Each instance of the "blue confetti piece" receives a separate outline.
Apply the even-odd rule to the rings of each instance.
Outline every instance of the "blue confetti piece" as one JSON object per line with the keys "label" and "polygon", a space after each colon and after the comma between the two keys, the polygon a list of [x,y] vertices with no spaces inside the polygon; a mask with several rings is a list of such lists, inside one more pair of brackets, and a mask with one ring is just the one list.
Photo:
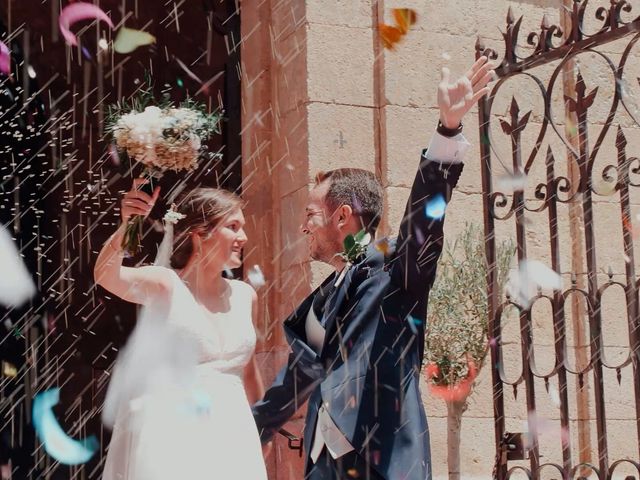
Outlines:
{"label": "blue confetti piece", "polygon": [[77,465],[87,463],[99,448],[98,440],[93,435],[82,441],[74,440],[63,431],[54,415],[52,408],[59,402],[59,388],[55,388],[37,394],[34,399],[32,409],[33,424],[38,438],[43,445],[46,452],[57,461],[66,465]]}
{"label": "blue confetti piece", "polygon": [[425,213],[428,218],[435,220],[441,220],[445,213],[447,204],[444,198],[441,194],[438,194],[428,200],[425,209]]}
{"label": "blue confetti piece", "polygon": [[416,335],[418,334],[418,331],[416,327],[420,326],[423,322],[420,320],[412,316],[407,316],[406,320],[413,334]]}
{"label": "blue confetti piece", "polygon": [[211,399],[209,395],[199,390],[195,390],[192,394],[192,398],[196,413],[200,415],[209,413],[211,405]]}
{"label": "blue confetti piece", "polygon": [[208,394],[200,390],[193,390],[185,402],[179,406],[179,411],[183,414],[201,416],[210,414],[212,399]]}

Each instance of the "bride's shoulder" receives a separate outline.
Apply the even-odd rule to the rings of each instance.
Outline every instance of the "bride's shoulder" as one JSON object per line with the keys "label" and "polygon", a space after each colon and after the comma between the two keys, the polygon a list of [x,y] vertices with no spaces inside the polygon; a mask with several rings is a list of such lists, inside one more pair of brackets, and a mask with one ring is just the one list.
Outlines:
{"label": "bride's shoulder", "polygon": [[256,292],[252,286],[246,282],[240,280],[234,279],[226,279],[233,291],[237,292],[242,295],[246,295],[248,297],[252,299],[257,299],[257,295]]}
{"label": "bride's shoulder", "polygon": [[165,267],[152,265],[142,266],[137,268],[139,274],[143,276],[147,282],[155,284],[163,290],[169,292],[173,290],[175,278],[177,278],[177,273],[171,269]]}

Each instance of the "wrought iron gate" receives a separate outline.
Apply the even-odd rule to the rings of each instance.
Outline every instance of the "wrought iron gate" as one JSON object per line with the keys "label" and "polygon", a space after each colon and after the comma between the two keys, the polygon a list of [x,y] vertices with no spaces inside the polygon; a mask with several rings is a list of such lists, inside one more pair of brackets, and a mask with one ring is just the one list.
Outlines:
{"label": "wrought iron gate", "polygon": [[[528,259],[533,239],[547,236],[548,267],[564,275],[563,288],[546,294],[539,289],[532,303],[525,307],[497,290],[496,270],[490,268],[487,276],[490,316],[489,330],[494,402],[496,457],[494,477],[500,480],[511,478],[640,478],[640,328],[636,266],[634,255],[634,187],[640,186],[640,159],[634,156],[630,134],[639,137],[640,115],[632,93],[640,82],[640,74],[627,81],[637,64],[640,18],[633,15],[631,5],[625,0],[609,0],[607,7],[594,8],[585,0],[575,0],[564,7],[563,29],[544,18],[539,31],[530,33],[519,46],[523,18],[516,19],[509,9],[504,37],[505,48],[492,92],[479,106],[479,122],[484,221],[487,262],[495,264],[496,236],[506,230],[516,237],[518,262]],[[557,385],[556,408],[560,449],[542,456],[539,399],[552,385]],[[607,414],[612,390],[604,385],[612,375],[629,391],[626,423]],[[536,341],[532,310],[546,303],[550,342],[547,357],[535,354],[542,347]],[[618,362],[612,362],[605,353],[609,344],[604,338],[618,317],[626,326],[627,343],[618,348]],[[511,359],[505,353],[508,343],[504,338],[510,306],[517,307],[519,352]],[[497,171],[510,170],[512,175],[526,174],[531,188],[512,188],[511,192],[494,189]],[[504,405],[518,401],[518,390],[524,390],[519,402],[526,402],[527,414],[525,432],[516,433]],[[625,313],[603,323],[605,298],[615,289],[621,289]],[[517,79],[533,84],[533,89],[515,91],[505,103],[507,112],[498,124],[500,96]],[[599,60],[613,80],[609,85],[589,81],[584,74]],[[621,267],[616,271],[602,254],[619,236]],[[591,461],[587,450],[576,451],[587,442],[584,432],[590,425],[589,418],[594,419],[596,439]],[[611,438],[623,426],[629,449],[623,456],[612,445]],[[596,225],[598,209],[608,208],[606,238],[601,239]],[[522,100],[540,101],[542,112],[521,113]],[[498,61],[498,52],[485,46],[479,38],[475,56],[486,55]],[[498,152],[498,145],[510,145],[510,164],[507,168]],[[594,411],[571,415],[570,404],[575,394],[578,411],[591,403]],[[523,365],[520,371],[510,377],[505,364],[515,359]],[[594,103],[603,99],[610,102],[610,108],[597,112]],[[544,219],[544,227],[533,232],[532,218]],[[554,358],[545,371],[538,365],[552,354]],[[580,328],[585,328],[585,345],[579,345]],[[614,138],[616,144],[608,150],[604,146]],[[619,52],[602,51],[617,45]],[[590,24],[597,24],[592,34],[587,32]],[[564,109],[558,122],[558,105]],[[572,345],[567,330],[574,331]],[[569,224],[569,236],[561,227]],[[533,146],[527,151],[525,137]],[[593,60],[580,65],[581,58]],[[597,138],[591,147],[589,136]],[[602,121],[592,120],[600,113]],[[566,220],[559,211],[568,212]],[[570,255],[562,255],[570,247]]]}

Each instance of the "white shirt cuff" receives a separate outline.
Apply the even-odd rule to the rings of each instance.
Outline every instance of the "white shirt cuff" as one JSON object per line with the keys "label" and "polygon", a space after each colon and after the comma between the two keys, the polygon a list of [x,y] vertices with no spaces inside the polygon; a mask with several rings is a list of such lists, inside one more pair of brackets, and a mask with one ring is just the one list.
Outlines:
{"label": "white shirt cuff", "polygon": [[462,163],[467,150],[471,146],[461,132],[453,137],[446,137],[435,131],[428,148],[424,156],[427,160],[453,164]]}

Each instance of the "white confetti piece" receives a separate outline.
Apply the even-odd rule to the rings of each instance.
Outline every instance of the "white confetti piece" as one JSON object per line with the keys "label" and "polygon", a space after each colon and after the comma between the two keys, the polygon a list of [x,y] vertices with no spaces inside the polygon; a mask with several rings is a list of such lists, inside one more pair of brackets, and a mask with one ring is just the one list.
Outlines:
{"label": "white confetti piece", "polygon": [[249,283],[257,290],[262,287],[266,285],[266,281],[264,276],[259,266],[255,264],[249,271],[247,277]]}
{"label": "white confetti piece", "polygon": [[4,228],[0,227],[0,269],[3,273],[0,277],[0,304],[9,307],[18,307],[35,295],[36,289],[30,274],[27,270],[13,241],[9,234]]}
{"label": "white confetti piece", "polygon": [[560,275],[539,261],[533,260],[522,260],[519,267],[520,268],[511,270],[507,284],[507,292],[515,302],[524,308],[528,308],[533,298],[537,295],[538,289],[548,289],[557,290],[562,288],[562,280]]}
{"label": "white confetti piece", "polygon": [[561,407],[561,402],[559,393],[555,386],[551,385],[549,385],[549,395],[551,399],[551,400],[556,407],[559,408]]}
{"label": "white confetti piece", "polygon": [[511,193],[519,191],[523,191],[526,187],[528,178],[526,174],[522,173],[515,173],[502,176],[496,179],[496,186],[499,191],[503,193]]}

